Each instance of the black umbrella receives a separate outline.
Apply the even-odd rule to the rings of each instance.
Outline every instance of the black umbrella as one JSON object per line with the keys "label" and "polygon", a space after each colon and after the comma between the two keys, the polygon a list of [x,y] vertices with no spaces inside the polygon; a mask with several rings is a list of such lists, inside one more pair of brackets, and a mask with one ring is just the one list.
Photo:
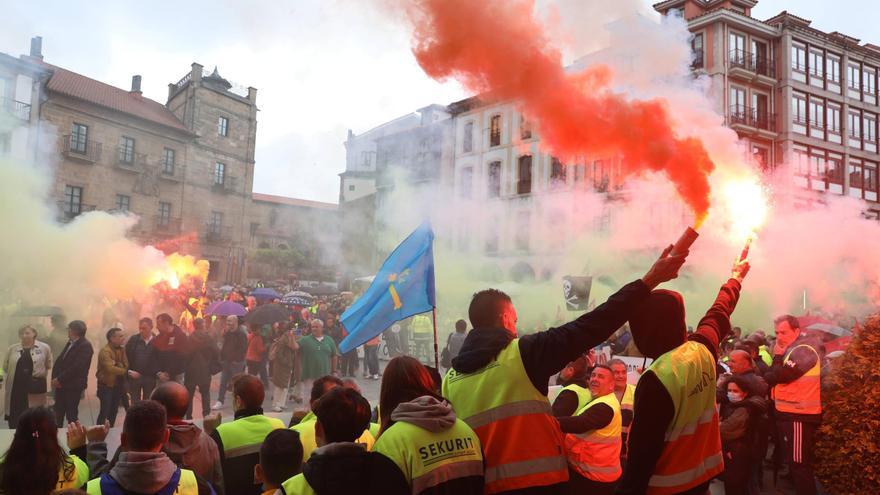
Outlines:
{"label": "black umbrella", "polygon": [[274,303],[259,306],[252,311],[248,313],[245,319],[248,324],[255,325],[270,325],[277,322],[285,322],[289,320],[290,316],[290,311],[282,305]]}

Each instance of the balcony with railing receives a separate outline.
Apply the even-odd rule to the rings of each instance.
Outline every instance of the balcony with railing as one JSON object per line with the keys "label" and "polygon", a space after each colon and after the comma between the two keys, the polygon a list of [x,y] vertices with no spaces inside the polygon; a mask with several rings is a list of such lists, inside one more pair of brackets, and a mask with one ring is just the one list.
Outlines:
{"label": "balcony with railing", "polygon": [[0,111],[25,122],[29,122],[31,114],[31,105],[11,98],[4,97],[0,97]]}
{"label": "balcony with railing", "polygon": [[762,76],[772,79],[776,78],[775,64],[773,60],[763,55],[756,55],[743,50],[736,49],[729,52],[728,65],[731,75],[735,75],[739,73],[749,78],[756,76]]}
{"label": "balcony with railing", "polygon": [[81,214],[96,210],[96,205],[88,205],[80,203],[72,203],[68,201],[57,201],[58,213],[58,219],[62,222],[69,222]]}
{"label": "balcony with railing", "polygon": [[139,172],[144,170],[146,163],[146,155],[138,153],[124,147],[120,146],[117,153],[116,166],[125,170]]}
{"label": "balcony with railing", "polygon": [[216,176],[213,176],[211,180],[211,187],[212,191],[220,193],[231,194],[236,192],[237,186],[237,178],[226,176],[223,177],[222,182],[218,180]]}
{"label": "balcony with railing", "polygon": [[154,232],[159,235],[166,235],[171,236],[178,235],[181,231],[181,218],[176,218],[160,215],[155,215],[154,219],[153,228]]}
{"label": "balcony with railing", "polygon": [[733,128],[743,130],[766,131],[772,133],[776,133],[776,119],[773,113],[741,105],[734,105],[729,108],[728,117],[728,125]]}
{"label": "balcony with railing", "polygon": [[164,157],[159,160],[159,177],[163,179],[179,182],[183,180],[182,165],[180,162],[174,161],[169,164],[166,163],[166,159]]}
{"label": "balcony with railing", "polygon": [[68,158],[89,163],[94,163],[100,161],[102,153],[102,143],[91,140],[81,141],[76,139],[70,135],[64,135],[62,139],[61,150],[64,155]]}
{"label": "balcony with railing", "polygon": [[204,237],[205,241],[211,244],[225,244],[229,242],[231,238],[231,227],[207,223],[205,226]]}

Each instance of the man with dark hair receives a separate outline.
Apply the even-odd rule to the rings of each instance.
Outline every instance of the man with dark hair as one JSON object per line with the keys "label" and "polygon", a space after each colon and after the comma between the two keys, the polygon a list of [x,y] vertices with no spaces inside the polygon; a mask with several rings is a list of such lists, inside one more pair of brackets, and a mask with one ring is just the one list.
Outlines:
{"label": "man with dark hair", "polygon": [[750,268],[747,260],[737,260],[731,271],[731,276],[721,288],[712,306],[700,321],[694,334],[687,334],[684,301],[678,292],[656,289],[637,309],[629,320],[635,344],[644,356],[654,361],[641,376],[635,393],[634,416],[628,438],[628,454],[626,470],[617,487],[618,494],[675,494],[702,495],[707,492],[711,479],[723,472],[719,417],[716,406],[716,366],[719,355],[719,345],[731,330],[730,317],[738,301],[742,282]]}
{"label": "man with dark hair", "polygon": [[163,447],[163,451],[177,464],[193,471],[205,479],[210,481],[219,495],[223,495],[224,491],[223,476],[218,446],[204,431],[190,421],[183,418],[191,408],[188,390],[182,385],[176,382],[166,382],[154,390],[150,399],[159,403],[166,409],[168,428],[170,435]]}
{"label": "man with dark hair", "polygon": [[127,413],[124,421],[119,458],[110,471],[88,482],[87,487],[88,494],[163,494],[172,493],[210,495],[215,493],[209,484],[192,471],[178,467],[161,449],[169,437],[169,431],[166,427],[166,413],[162,405],[154,401],[142,401],[133,404]]}
{"label": "man with dark hair", "polygon": [[220,424],[210,435],[217,444],[222,465],[226,494],[257,495],[261,494],[260,485],[254,482],[254,470],[259,461],[259,447],[270,432],[285,427],[281,420],[263,415],[262,405],[265,397],[264,386],[258,377],[250,375],[238,375],[233,384],[233,405],[235,412],[235,418],[232,422]]}
{"label": "man with dark hair", "polygon": [[642,279],[631,282],[595,309],[564,325],[517,338],[517,314],[509,296],[493,288],[474,294],[469,310],[473,330],[468,334],[460,353],[454,360],[443,382],[443,394],[453,405],[457,416],[466,422],[479,436],[484,451],[486,494],[513,492],[524,494],[557,493],[568,479],[567,461],[563,449],[563,436],[547,398],[549,379],[570,362],[604,341],[630,317],[637,306],[648,298],[652,289],[661,283],[675,278],[687,254],[670,255],[673,246],[669,246]]}
{"label": "man with dark hair", "polygon": [[[323,396],[331,391],[339,387],[345,387],[344,382],[337,377],[332,375],[326,375],[315,380],[312,387],[310,397],[310,404],[311,410],[307,415],[302,418],[298,424],[292,426],[291,429],[298,432],[303,448],[303,458],[307,460],[318,447],[316,435],[316,423],[317,417],[314,409]],[[368,449],[372,448],[375,439],[368,428],[361,432],[357,441],[365,445]]]}
{"label": "man with dark hair", "polygon": [[446,348],[447,348],[450,361],[458,356],[465,341],[467,336],[467,322],[460,318],[455,324],[455,332],[450,334],[447,340]]}
{"label": "man with dark hair", "polygon": [[784,315],[775,320],[777,340],[773,350],[773,361],[764,378],[771,388],[771,396],[774,401],[775,419],[784,460],[789,466],[797,495],[816,495],[813,466],[813,451],[816,432],[821,425],[822,412],[820,379],[821,373],[821,344],[814,339],[802,333],[798,319],[790,315]]}
{"label": "man with dark hair", "polygon": [[226,319],[220,354],[220,360],[222,368],[217,402],[210,409],[217,410],[222,408],[225,401],[228,386],[234,377],[244,372],[246,364],[246,355],[248,344],[247,333],[240,327],[238,316],[230,315]]}
{"label": "man with dark hair", "polygon": [[129,363],[128,379],[129,391],[132,401],[147,400],[156,385],[155,356],[155,348],[150,345],[155,337],[153,333],[153,320],[148,317],[144,317],[139,320],[138,333],[130,337],[125,346],[126,355]]}
{"label": "man with dark hair", "polygon": [[283,492],[289,495],[296,494],[339,495],[355,493],[379,493],[387,495],[410,494],[409,484],[394,462],[380,453],[370,452],[357,441],[358,436],[368,427],[370,419],[370,406],[366,399],[352,389],[337,387],[322,397],[314,407],[317,418],[315,430],[319,447],[303,466],[303,472],[282,483]]}
{"label": "man with dark hair", "polygon": [[626,363],[617,357],[607,362],[614,374],[614,393],[620,404],[621,412],[621,465],[625,468],[627,456],[627,444],[629,431],[633,418],[633,413],[635,390],[635,386],[628,383],[628,371]]}
{"label": "man with dark hair", "polygon": [[106,332],[107,343],[99,352],[96,376],[97,380],[97,393],[100,403],[99,413],[96,421],[98,425],[103,425],[106,419],[111,427],[115,425],[115,421],[124,390],[124,380],[128,370],[128,360],[123,347],[124,335],[120,328],[112,328]]}
{"label": "man with dark hair", "polygon": [[151,344],[155,350],[155,378],[162,383],[171,380],[181,382],[181,374],[185,371],[187,363],[187,336],[173,321],[172,317],[165,312],[156,317],[158,334]]}
{"label": "man with dark hair", "polygon": [[189,395],[189,407],[186,415],[186,419],[192,419],[195,394],[195,389],[199,389],[201,401],[201,412],[203,418],[209,414],[211,405],[210,398],[210,389],[212,377],[211,366],[219,362],[219,355],[217,347],[205,328],[205,323],[202,318],[198,317],[193,320],[193,332],[188,338],[188,361],[184,377],[184,382]]}
{"label": "man with dark hair", "polygon": [[87,386],[88,374],[90,363],[94,353],[92,345],[85,337],[87,330],[86,324],[80,320],[73,320],[68,325],[68,341],[52,367],[52,386],[55,391],[55,403],[54,408],[57,426],[62,428],[65,418],[69,422],[78,422],[78,413],[80,398]]}
{"label": "man with dark hair", "polygon": [[274,495],[281,487],[284,482],[300,473],[303,459],[303,452],[301,443],[297,432],[285,429],[281,429],[271,432],[265,439],[260,449],[260,462],[255,468],[254,476],[256,481],[262,483],[263,495]]}

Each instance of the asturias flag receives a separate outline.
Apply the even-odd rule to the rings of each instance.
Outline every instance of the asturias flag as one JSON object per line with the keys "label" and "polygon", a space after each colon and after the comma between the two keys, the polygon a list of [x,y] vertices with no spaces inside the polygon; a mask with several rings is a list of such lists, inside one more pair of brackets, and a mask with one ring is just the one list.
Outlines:
{"label": "asturias flag", "polygon": [[340,352],[346,353],[379,335],[397,321],[432,310],[435,305],[435,294],[433,248],[433,231],[426,221],[412,233],[391,253],[382,266],[368,289],[341,317],[341,321],[349,335],[340,343]]}

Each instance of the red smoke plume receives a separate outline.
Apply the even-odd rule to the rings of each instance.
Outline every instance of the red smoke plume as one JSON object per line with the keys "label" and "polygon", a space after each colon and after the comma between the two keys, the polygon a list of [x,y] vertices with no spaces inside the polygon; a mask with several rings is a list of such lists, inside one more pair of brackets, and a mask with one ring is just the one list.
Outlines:
{"label": "red smoke plume", "polygon": [[415,28],[413,51],[420,65],[430,77],[440,80],[456,78],[469,90],[502,101],[514,101],[529,119],[537,123],[543,149],[570,163],[584,156],[609,155],[622,157],[630,174],[651,170],[665,172],[683,199],[694,211],[699,224],[709,208],[709,175],[715,167],[700,141],[694,138],[678,138],[672,128],[665,100],[631,101],[609,90],[610,68],[597,65],[579,73],[566,73],[563,68],[561,51],[549,42],[543,26],[533,15],[534,0],[411,0],[407,5],[407,13]]}

